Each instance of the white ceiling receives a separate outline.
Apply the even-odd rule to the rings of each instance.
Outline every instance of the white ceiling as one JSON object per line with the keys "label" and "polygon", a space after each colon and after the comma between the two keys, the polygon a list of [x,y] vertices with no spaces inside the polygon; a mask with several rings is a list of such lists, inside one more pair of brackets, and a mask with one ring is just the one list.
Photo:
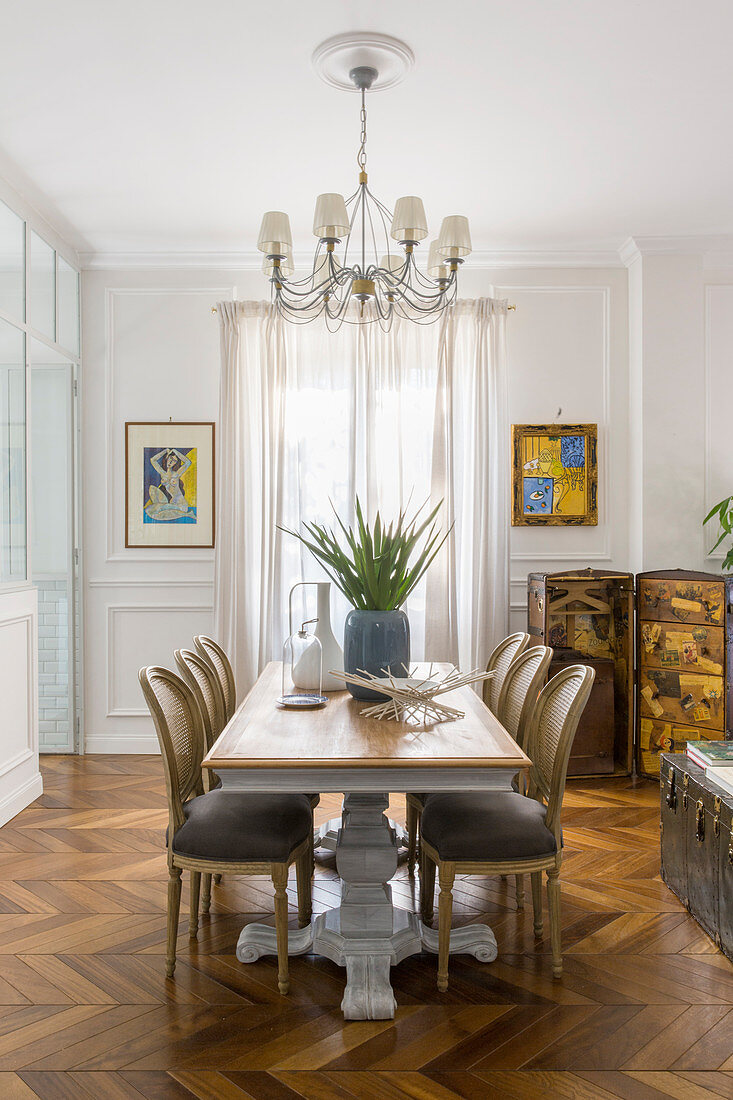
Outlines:
{"label": "white ceiling", "polygon": [[297,246],[309,248],[313,200],[318,192],[354,190],[359,100],[321,84],[310,66],[311,51],[324,38],[343,31],[374,30],[404,38],[416,53],[416,67],[404,84],[370,98],[369,183],[389,206],[399,194],[421,194],[433,230],[445,213],[464,212],[470,217],[475,248],[485,250],[617,247],[629,235],[705,235],[733,233],[733,142],[731,138],[733,4],[726,0],[459,0],[280,0],[268,3],[239,0],[4,0],[0,43],[0,171],[82,252],[248,252],[254,248],[261,213],[270,207],[289,211]]}

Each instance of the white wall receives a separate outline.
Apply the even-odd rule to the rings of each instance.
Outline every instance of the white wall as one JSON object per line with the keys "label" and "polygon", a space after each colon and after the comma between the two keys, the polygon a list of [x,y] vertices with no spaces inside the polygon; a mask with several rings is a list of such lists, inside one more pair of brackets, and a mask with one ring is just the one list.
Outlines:
{"label": "white wall", "polygon": [[82,397],[85,612],[85,747],[88,752],[157,752],[157,743],[136,677],[142,665],[160,663],[171,667],[173,648],[190,645],[193,634],[212,631],[213,550],[125,550],[124,512],[125,508],[124,429],[125,421],[186,420],[217,421],[218,415],[219,346],[217,321],[210,311],[215,301],[235,296],[232,272],[140,271],[85,271],[83,278],[85,371]]}
{"label": "white wall", "polygon": [[[733,270],[709,271],[704,273],[704,385],[703,389],[704,411],[704,492],[701,511],[706,514],[714,504],[733,493],[733,424],[731,418],[731,396],[733,392]],[[718,537],[709,525],[704,536],[705,568],[720,571],[721,561],[730,545],[730,539],[711,555],[707,553]]]}
{"label": "white wall", "polygon": [[733,465],[730,448],[730,393],[733,380],[733,255],[685,241],[644,239],[628,248],[631,334],[630,377],[632,399],[632,538],[630,559],[633,569],[685,568],[719,572],[724,549],[708,554],[718,534],[711,529],[703,530],[702,521],[712,504],[733,492]]}
{"label": "white wall", "polygon": [[[84,365],[83,407],[84,489],[86,749],[91,752],[155,752],[156,742],[136,678],[140,665],[158,662],[170,665],[172,650],[212,627],[213,551],[127,551],[124,546],[124,424],[125,420],[218,419],[219,328],[210,306],[220,298],[263,298],[267,289],[260,272],[170,269],[89,270],[83,275]],[[625,568],[628,557],[627,492],[627,321],[626,270],[616,269],[464,269],[463,291],[466,296],[499,293],[518,305],[508,318],[509,405],[511,422],[552,421],[561,405],[561,420],[598,422],[601,477],[598,528],[514,529],[511,536],[512,624],[516,629],[524,624],[526,574],[533,569],[593,566]]]}
{"label": "white wall", "polygon": [[571,568],[628,569],[629,524],[628,329],[626,272],[620,268],[517,271],[497,281],[497,292],[517,305],[516,313],[509,313],[507,358],[509,382],[509,418],[512,423],[596,423],[598,427],[598,525],[592,526],[512,527],[510,541],[511,629],[526,628],[526,585],[528,572]]}

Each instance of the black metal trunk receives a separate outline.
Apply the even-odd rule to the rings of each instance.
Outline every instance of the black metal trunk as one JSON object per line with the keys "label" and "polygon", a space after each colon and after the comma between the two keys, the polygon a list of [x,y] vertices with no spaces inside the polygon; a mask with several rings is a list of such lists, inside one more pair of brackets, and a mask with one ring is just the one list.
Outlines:
{"label": "black metal trunk", "polygon": [[733,795],[706,777],[705,772],[684,755],[662,754],[660,771],[661,821],[661,875],[668,887],[677,895],[700,925],[729,958],[733,958]]}

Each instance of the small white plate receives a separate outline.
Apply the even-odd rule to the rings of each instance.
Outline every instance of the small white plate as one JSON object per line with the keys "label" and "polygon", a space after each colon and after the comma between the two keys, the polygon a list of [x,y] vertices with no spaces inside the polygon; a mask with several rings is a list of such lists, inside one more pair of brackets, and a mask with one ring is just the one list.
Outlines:
{"label": "small white plate", "polygon": [[277,701],[277,705],[283,708],[294,709],[314,709],[325,705],[328,701],[328,696],[321,694],[315,694],[297,693],[278,697]]}

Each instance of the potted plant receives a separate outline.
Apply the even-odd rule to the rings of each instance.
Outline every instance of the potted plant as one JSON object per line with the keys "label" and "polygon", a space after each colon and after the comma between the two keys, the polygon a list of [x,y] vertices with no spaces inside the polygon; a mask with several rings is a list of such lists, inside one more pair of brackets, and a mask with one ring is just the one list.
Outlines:
{"label": "potted plant", "polygon": [[[720,535],[710,552],[711,554],[727,536],[733,535],[733,495],[724,499],[714,506],[703,521],[703,526],[715,517],[717,517],[721,530]],[[722,571],[733,570],[733,541],[722,563]]]}
{"label": "potted plant", "polygon": [[[304,523],[305,534],[280,528],[301,540],[353,606],[345,621],[344,650],[344,667],[346,672],[366,671],[379,677],[389,670],[394,676],[408,675],[410,658],[410,635],[408,618],[400,608],[423,576],[450,533],[450,528],[443,535],[435,522],[442,501],[421,521],[427,501],[408,520],[406,508],[386,527],[378,510],[372,526],[366,522],[358,496],[355,503],[356,530],[346,526],[334,511],[343,539],[341,544],[333,530],[316,523]],[[381,699],[380,693],[349,684],[350,693],[357,699]]]}

